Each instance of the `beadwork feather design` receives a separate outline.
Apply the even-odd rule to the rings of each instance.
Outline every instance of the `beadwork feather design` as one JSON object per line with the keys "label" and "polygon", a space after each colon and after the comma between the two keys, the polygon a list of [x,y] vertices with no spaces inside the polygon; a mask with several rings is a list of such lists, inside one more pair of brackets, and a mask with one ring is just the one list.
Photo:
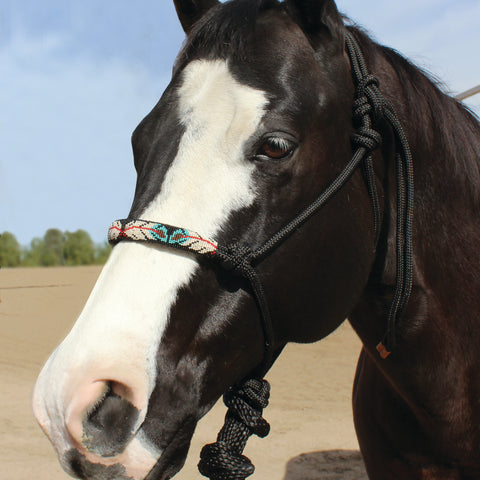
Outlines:
{"label": "beadwork feather design", "polygon": [[112,245],[124,240],[138,241],[162,244],[172,247],[186,250],[196,254],[206,255],[208,254],[212,255],[216,252],[218,245],[216,241],[204,238],[194,231],[155,222],[133,219],[127,219],[114,221],[108,230],[108,240]]}

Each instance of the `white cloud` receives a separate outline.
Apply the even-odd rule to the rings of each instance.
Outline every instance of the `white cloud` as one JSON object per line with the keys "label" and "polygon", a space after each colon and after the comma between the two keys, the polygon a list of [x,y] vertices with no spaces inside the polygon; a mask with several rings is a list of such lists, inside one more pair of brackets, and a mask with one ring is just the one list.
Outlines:
{"label": "white cloud", "polygon": [[62,58],[62,50],[68,39],[53,35],[41,38],[16,35],[8,46],[0,50],[2,73],[0,77],[0,165],[2,187],[0,217],[0,231],[12,229],[22,243],[27,243],[34,236],[42,235],[49,226],[72,230],[82,228],[89,230],[97,241],[103,239],[109,222],[128,213],[134,189],[135,176],[130,147],[130,136],[137,123],[156,103],[167,83],[167,78],[154,79],[145,71],[133,70],[127,65],[114,59],[100,63],[85,57]]}

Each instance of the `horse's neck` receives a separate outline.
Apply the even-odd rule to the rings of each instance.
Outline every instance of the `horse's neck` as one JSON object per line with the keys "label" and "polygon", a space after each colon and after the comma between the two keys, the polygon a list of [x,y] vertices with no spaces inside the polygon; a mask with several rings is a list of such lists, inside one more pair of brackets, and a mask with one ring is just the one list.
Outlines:
{"label": "horse's neck", "polygon": [[[430,334],[446,342],[449,332],[454,332],[459,341],[477,341],[466,333],[474,327],[480,306],[480,256],[477,251],[480,240],[480,223],[477,218],[480,207],[480,126],[475,118],[454,100],[445,96],[419,71],[388,50],[386,56],[372,62],[371,71],[379,75],[382,90],[394,106],[409,140],[414,160],[415,185],[414,250],[414,286],[405,316],[398,330],[401,341],[413,359],[413,353],[422,348],[428,354]],[[352,322],[364,341],[372,346],[381,339],[386,327],[385,314],[388,309],[392,293],[392,281],[395,277],[395,213],[396,194],[392,163],[390,163],[385,202],[390,224],[383,238],[383,257],[377,264],[380,274],[368,288],[361,303],[352,315]],[[382,244],[378,248],[381,256]],[[435,349],[443,346],[436,344]]]}
{"label": "horse's neck", "polygon": [[[452,203],[464,204],[464,210],[480,206],[480,122],[458,102],[445,94],[421,71],[393,52],[387,51],[388,55],[383,58],[383,71],[385,76],[381,75],[381,83],[397,112],[409,140],[414,159],[415,183],[418,209],[416,213],[420,219],[423,213],[433,214],[439,211],[448,211],[455,207]],[[433,204],[424,204],[429,199]],[[450,198],[456,202],[446,202]]]}
{"label": "horse's neck", "polygon": [[[437,267],[446,272],[456,263],[455,270],[463,263],[466,256],[472,255],[471,246],[480,242],[480,223],[477,218],[480,207],[480,125],[476,118],[460,104],[440,91],[427,77],[403,60],[399,60],[393,80],[387,83],[392,86],[389,93],[409,139],[414,161],[415,191],[414,243],[417,277],[423,276],[427,288],[433,288],[433,284],[438,284],[438,278],[433,279],[429,273],[431,262],[435,261]],[[394,205],[396,192],[392,188],[389,192],[390,205]],[[480,256],[475,254],[477,270],[480,271]]]}

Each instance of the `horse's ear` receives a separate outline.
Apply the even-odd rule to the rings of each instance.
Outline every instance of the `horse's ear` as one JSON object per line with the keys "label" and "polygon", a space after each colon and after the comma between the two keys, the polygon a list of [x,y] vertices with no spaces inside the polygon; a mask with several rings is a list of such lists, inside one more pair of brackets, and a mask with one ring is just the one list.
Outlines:
{"label": "horse's ear", "polygon": [[184,31],[188,34],[195,22],[196,22],[211,8],[220,2],[217,0],[174,0],[174,4],[180,21]]}
{"label": "horse's ear", "polygon": [[344,39],[344,26],[342,18],[338,11],[334,0],[286,0],[285,3],[290,14],[299,25],[307,36],[315,43],[315,39],[324,36],[321,34],[328,34],[332,39],[337,41],[340,48],[343,49]]}

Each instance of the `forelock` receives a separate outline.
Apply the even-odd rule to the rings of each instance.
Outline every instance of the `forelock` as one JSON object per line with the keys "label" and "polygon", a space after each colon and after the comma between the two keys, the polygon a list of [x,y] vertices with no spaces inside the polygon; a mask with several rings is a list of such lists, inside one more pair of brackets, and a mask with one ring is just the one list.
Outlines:
{"label": "forelock", "polygon": [[246,58],[248,44],[254,32],[257,19],[262,11],[272,8],[283,8],[277,0],[236,0],[220,4],[210,10],[199,20],[190,33],[179,58],[187,61],[199,56],[208,59],[226,59],[231,58],[242,59]]}

